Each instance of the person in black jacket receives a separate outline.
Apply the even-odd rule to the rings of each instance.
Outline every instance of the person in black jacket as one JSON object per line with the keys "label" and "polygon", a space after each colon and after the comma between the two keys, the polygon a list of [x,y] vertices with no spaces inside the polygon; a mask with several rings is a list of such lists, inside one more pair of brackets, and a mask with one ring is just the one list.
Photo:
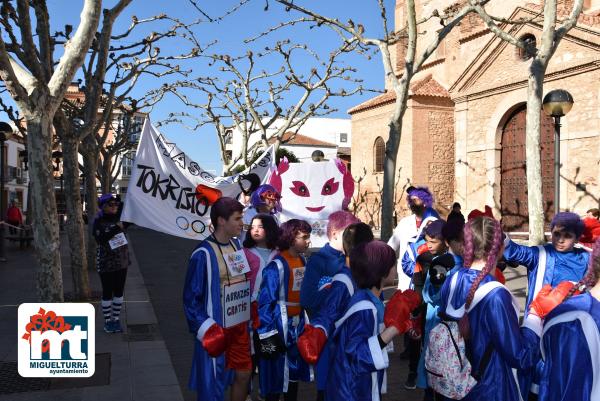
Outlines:
{"label": "person in black jacket", "polygon": [[455,219],[465,224],[465,218],[463,214],[461,212],[461,207],[460,203],[456,202],[452,205],[452,210],[447,217],[447,221],[451,221],[451,220]]}
{"label": "person in black jacket", "polygon": [[120,313],[123,300],[124,287],[127,273],[127,269],[130,263],[127,240],[123,229],[123,225],[119,220],[118,214],[119,202],[112,194],[105,194],[100,197],[98,202],[100,210],[93,223],[93,234],[98,245],[97,250],[96,266],[99,273],[102,285],[102,297],[101,304],[105,322],[104,331],[108,333],[122,332],[120,321]]}

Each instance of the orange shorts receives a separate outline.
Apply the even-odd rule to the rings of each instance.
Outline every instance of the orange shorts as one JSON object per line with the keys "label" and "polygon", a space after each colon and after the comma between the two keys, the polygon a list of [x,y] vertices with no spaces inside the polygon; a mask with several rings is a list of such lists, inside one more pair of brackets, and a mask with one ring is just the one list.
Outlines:
{"label": "orange shorts", "polygon": [[226,367],[229,369],[244,371],[252,371],[252,362],[250,348],[250,340],[248,327],[248,323],[244,322],[232,327],[224,329],[227,340],[228,346],[225,352]]}

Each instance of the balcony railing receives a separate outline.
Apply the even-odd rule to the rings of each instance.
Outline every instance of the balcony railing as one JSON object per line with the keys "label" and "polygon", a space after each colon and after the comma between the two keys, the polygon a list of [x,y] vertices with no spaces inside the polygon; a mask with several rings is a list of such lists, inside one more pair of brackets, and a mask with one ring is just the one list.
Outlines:
{"label": "balcony railing", "polygon": [[28,180],[28,176],[27,172],[20,168],[15,166],[5,165],[4,168],[4,182],[7,183],[15,181],[16,184],[27,184]]}

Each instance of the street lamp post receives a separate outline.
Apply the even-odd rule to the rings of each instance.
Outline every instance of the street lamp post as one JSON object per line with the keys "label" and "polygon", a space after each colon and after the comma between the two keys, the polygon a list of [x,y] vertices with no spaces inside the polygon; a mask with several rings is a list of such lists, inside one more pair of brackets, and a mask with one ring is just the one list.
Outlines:
{"label": "street lamp post", "polygon": [[[2,220],[6,219],[5,218],[4,191],[4,175],[5,171],[4,166],[5,162],[4,157],[4,151],[5,141],[11,137],[12,133],[12,127],[8,123],[4,122],[0,122],[0,213],[2,213]],[[4,236],[5,228],[3,224],[0,228],[0,261],[6,261],[5,252]]]}
{"label": "street lamp post", "polygon": [[559,89],[547,93],[543,100],[543,109],[546,114],[554,118],[554,203],[555,213],[560,212],[560,126],[561,128],[560,118],[566,115],[572,108],[574,101],[570,93],[565,90]]}

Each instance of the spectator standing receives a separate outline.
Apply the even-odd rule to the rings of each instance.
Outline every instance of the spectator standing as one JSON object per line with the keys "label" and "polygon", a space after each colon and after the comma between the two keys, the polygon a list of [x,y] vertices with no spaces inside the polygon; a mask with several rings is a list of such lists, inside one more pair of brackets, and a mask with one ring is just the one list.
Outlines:
{"label": "spectator standing", "polygon": [[[427,187],[411,187],[406,190],[407,194],[407,201],[412,214],[401,219],[388,242],[398,257],[397,269],[398,275],[398,289],[404,290],[410,286],[411,278],[402,270],[402,261],[411,243],[418,241],[422,236],[422,229],[426,226],[429,221],[437,220],[439,217],[438,213],[432,208],[434,201],[433,196]],[[414,263],[417,255],[411,253],[410,257]]]}
{"label": "spectator standing", "polygon": [[465,218],[461,211],[461,207],[460,203],[456,202],[455,202],[452,207],[451,211],[447,217],[447,221],[449,221],[455,219],[461,221],[464,225],[465,221]]}
{"label": "spectator standing", "polygon": [[[6,219],[7,223],[13,226],[20,227],[23,223],[23,218],[22,213],[18,206],[18,202],[15,200],[13,200],[7,210],[6,215]],[[9,231],[12,235],[16,234],[16,228],[9,226]]]}
{"label": "spectator standing", "polygon": [[93,223],[93,234],[97,244],[97,269],[99,273],[102,285],[102,293],[101,306],[105,322],[104,331],[108,333],[121,332],[120,313],[123,302],[124,288],[128,268],[130,261],[127,239],[117,213],[119,204],[116,198],[111,194],[106,194],[101,196],[98,202],[100,210]]}

